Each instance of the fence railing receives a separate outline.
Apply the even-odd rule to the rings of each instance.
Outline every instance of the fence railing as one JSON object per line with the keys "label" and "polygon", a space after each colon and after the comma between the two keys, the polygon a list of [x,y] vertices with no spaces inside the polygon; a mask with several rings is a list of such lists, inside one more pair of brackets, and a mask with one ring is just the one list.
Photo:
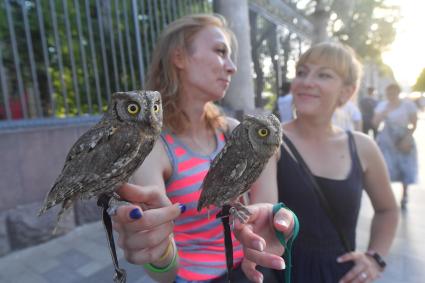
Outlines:
{"label": "fence railing", "polygon": [[171,21],[188,13],[212,11],[212,1],[203,0],[27,0],[0,0],[0,120],[10,120],[55,117],[66,117],[92,115],[102,112],[112,92],[139,88],[143,87],[144,78],[154,44],[160,31]]}

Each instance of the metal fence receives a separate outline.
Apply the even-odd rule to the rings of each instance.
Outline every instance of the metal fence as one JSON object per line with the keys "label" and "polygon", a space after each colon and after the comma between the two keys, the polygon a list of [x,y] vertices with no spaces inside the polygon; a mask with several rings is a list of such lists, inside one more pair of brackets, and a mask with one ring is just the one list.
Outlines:
{"label": "metal fence", "polygon": [[14,120],[53,117],[66,117],[92,115],[102,112],[113,91],[142,88],[146,71],[154,44],[160,31],[171,21],[188,13],[205,12],[212,12],[212,0],[202,0],[26,0],[0,0],[0,120],[10,121]]}

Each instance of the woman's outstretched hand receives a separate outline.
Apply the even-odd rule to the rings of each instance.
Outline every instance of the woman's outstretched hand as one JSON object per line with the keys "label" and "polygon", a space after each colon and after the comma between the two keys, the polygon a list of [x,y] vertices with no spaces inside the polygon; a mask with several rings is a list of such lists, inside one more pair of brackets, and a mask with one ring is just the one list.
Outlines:
{"label": "woman's outstretched hand", "polygon": [[294,226],[294,221],[292,212],[284,208],[279,209],[274,216],[272,210],[274,205],[267,203],[260,203],[247,206],[252,215],[250,217],[247,223],[243,224],[238,221],[235,222],[234,233],[237,239],[242,243],[244,251],[245,257],[242,263],[242,268],[246,276],[254,282],[262,282],[263,276],[255,267],[258,265],[279,270],[285,269],[285,262],[281,256],[284,252],[284,248],[281,244],[275,233],[275,229],[283,233],[286,239],[292,234]]}
{"label": "woman's outstretched hand", "polygon": [[173,220],[181,214],[184,209],[180,204],[172,204],[165,194],[160,191],[156,186],[140,186],[129,184],[124,184],[117,192],[120,196],[131,204],[119,206],[112,218],[114,230],[118,233],[118,246],[123,249],[126,260],[131,263],[136,264],[154,263],[158,261],[164,253],[169,245],[169,241],[173,241],[172,237],[173,227]]}

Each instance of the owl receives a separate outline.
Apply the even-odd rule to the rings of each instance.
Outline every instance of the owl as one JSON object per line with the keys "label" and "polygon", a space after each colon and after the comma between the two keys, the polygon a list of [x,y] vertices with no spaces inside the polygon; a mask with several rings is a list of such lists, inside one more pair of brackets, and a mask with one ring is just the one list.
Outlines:
{"label": "owl", "polygon": [[162,107],[160,93],[155,91],[130,91],[114,93],[107,110],[99,122],[82,135],[71,148],[67,156],[62,171],[49,191],[42,207],[39,212],[39,216],[57,204],[62,203],[62,208],[58,215],[56,226],[67,210],[77,198],[86,199],[99,196],[103,194],[112,195],[114,191],[127,181],[132,174],[142,163],[151,150],[162,129]]}
{"label": "owl", "polygon": [[231,206],[230,212],[244,222],[249,215],[249,211],[245,208],[237,201],[240,195],[246,192],[254,181],[258,178],[264,167],[270,158],[278,149],[282,141],[282,132],[280,122],[276,116],[269,114],[270,115],[247,116],[242,121],[234,130],[221,151],[212,162],[211,166],[203,182],[197,209],[199,211],[204,207],[211,205],[222,207],[227,204]]}

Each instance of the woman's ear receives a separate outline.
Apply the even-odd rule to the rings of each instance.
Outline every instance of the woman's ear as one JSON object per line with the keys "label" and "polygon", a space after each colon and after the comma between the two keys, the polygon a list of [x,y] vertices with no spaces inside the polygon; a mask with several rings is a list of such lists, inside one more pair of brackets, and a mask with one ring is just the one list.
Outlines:
{"label": "woman's ear", "polygon": [[172,61],[175,66],[179,69],[183,69],[185,68],[185,64],[186,58],[185,53],[179,48],[175,50],[174,49],[172,56]]}

